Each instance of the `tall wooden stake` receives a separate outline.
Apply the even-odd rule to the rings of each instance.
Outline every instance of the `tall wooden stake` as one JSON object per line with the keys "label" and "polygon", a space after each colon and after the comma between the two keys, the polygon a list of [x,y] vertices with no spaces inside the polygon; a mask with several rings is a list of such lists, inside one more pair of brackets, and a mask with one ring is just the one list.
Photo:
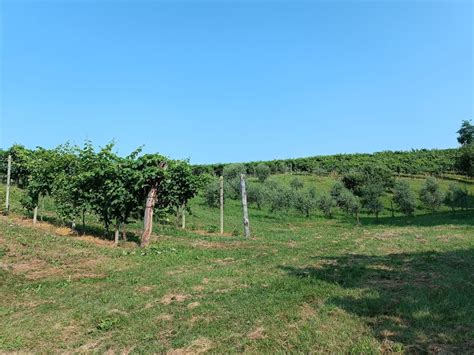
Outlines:
{"label": "tall wooden stake", "polygon": [[241,173],[240,178],[241,195],[242,201],[243,215],[244,235],[246,237],[250,237],[250,228],[248,214],[247,199],[247,195],[245,181],[245,175]]}
{"label": "tall wooden stake", "polygon": [[144,215],[144,227],[141,239],[141,247],[145,247],[149,244],[152,231],[153,216],[154,208],[156,202],[157,194],[157,187],[152,187],[149,192],[147,197],[145,210]]}
{"label": "tall wooden stake", "polygon": [[38,207],[39,206],[35,206],[33,214],[33,224],[36,224],[37,223]]}
{"label": "tall wooden stake", "polygon": [[9,212],[9,203],[10,191],[11,173],[11,165],[12,161],[11,156],[10,154],[8,157],[7,177],[6,195],[6,199],[5,214],[6,216]]}
{"label": "tall wooden stake", "polygon": [[181,209],[182,209],[181,213],[182,213],[181,219],[182,225],[182,229],[185,229],[186,227],[186,206],[183,202]]}
{"label": "tall wooden stake", "polygon": [[222,235],[224,232],[224,183],[223,176],[220,176],[220,234]]}

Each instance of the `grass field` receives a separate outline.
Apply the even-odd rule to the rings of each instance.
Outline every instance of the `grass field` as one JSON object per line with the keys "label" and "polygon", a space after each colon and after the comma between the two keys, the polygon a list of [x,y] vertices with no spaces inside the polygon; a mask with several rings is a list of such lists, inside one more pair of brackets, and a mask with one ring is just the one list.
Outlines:
{"label": "grass field", "polygon": [[[80,352],[202,352],[232,353],[245,351],[252,353],[297,352],[370,353],[393,352],[470,352],[474,346],[474,210],[450,212],[446,208],[432,215],[419,208],[415,217],[391,216],[387,210],[377,223],[372,216],[362,215],[362,226],[356,226],[352,218],[339,215],[332,219],[324,219],[319,213],[307,219],[293,214],[273,215],[264,210],[250,209],[250,220],[254,237],[250,239],[232,235],[235,230],[241,234],[241,214],[237,201],[229,201],[226,207],[226,235],[222,236],[207,232],[218,226],[218,211],[204,206],[200,197],[192,202],[193,215],[188,216],[188,230],[182,231],[170,225],[156,226],[152,246],[143,251],[133,242],[122,243],[118,249],[109,241],[93,236],[73,236],[68,228],[40,222],[34,229],[30,221],[19,218],[20,209],[17,200],[22,191],[14,190],[13,216],[0,218],[0,351],[58,352],[76,350]],[[333,182],[329,177],[303,177],[306,184],[315,184],[319,190],[328,190]],[[423,180],[410,180],[416,190]],[[130,226],[131,232],[139,233],[139,224]],[[287,180],[291,177],[283,175],[272,178]]]}

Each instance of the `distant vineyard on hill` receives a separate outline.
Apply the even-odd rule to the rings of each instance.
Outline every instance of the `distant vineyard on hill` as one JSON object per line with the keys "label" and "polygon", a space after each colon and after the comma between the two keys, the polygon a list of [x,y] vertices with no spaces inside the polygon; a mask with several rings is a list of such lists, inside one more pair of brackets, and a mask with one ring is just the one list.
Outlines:
{"label": "distant vineyard on hill", "polygon": [[[272,173],[282,173],[287,172],[325,174],[334,173],[344,173],[367,164],[374,164],[386,167],[396,174],[431,174],[436,175],[450,173],[459,173],[455,165],[458,149],[420,149],[422,150],[400,151],[386,151],[369,154],[341,154],[290,159],[284,159],[268,161],[259,161],[244,163],[249,174],[253,174],[257,165],[261,163],[267,164],[270,168]],[[195,171],[201,173],[205,172],[217,175],[221,174],[224,166],[229,164],[219,163],[220,164],[198,165],[194,166]]]}

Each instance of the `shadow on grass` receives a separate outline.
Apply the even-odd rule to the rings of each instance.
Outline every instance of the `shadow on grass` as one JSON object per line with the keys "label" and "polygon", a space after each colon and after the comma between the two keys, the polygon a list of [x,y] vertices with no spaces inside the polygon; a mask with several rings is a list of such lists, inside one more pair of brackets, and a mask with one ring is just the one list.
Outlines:
{"label": "shadow on grass", "polygon": [[372,329],[375,337],[385,344],[393,342],[402,343],[408,352],[420,353],[431,352],[464,353],[472,351],[474,347],[474,249],[446,252],[433,252],[393,254],[382,256],[354,255],[331,257],[316,257],[319,267],[301,267],[281,266],[291,277],[308,278],[337,284],[345,289],[362,290],[362,296],[341,296],[329,298],[327,302],[331,303],[365,320]]}
{"label": "shadow on grass", "polygon": [[378,221],[373,215],[369,217],[365,216],[360,217],[360,221],[362,225],[372,225],[403,226],[426,226],[449,225],[453,224],[456,225],[474,225],[474,209],[463,210],[435,212],[427,214],[411,216],[394,216],[396,217],[387,216],[379,217]]}
{"label": "shadow on grass", "polygon": [[[83,226],[80,224],[76,226],[76,230],[79,235],[90,235],[99,239],[106,240],[114,240],[114,235],[113,231],[106,231],[103,227],[97,226],[93,226],[87,225]],[[55,216],[42,216],[42,220],[53,225],[57,227],[62,227],[66,226],[71,227],[71,225],[58,218]],[[135,243],[140,244],[140,237],[136,234],[130,231],[127,231],[127,240]],[[120,233],[120,239],[122,236]]]}

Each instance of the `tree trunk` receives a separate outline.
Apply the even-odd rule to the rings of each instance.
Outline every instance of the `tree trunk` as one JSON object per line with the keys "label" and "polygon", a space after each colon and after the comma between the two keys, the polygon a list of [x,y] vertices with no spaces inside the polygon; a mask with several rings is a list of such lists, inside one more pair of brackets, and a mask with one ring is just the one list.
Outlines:
{"label": "tree trunk", "polygon": [[122,238],[124,241],[128,241],[127,236],[126,227],[126,223],[123,223],[122,228]]}
{"label": "tree trunk", "polygon": [[357,225],[360,225],[359,214],[357,211],[356,214]]}
{"label": "tree trunk", "polygon": [[120,227],[119,223],[116,223],[115,226],[114,239],[114,243],[117,247],[118,246],[119,240],[119,231]]}
{"label": "tree trunk", "polygon": [[156,202],[157,192],[157,187],[152,187],[149,192],[146,201],[146,205],[144,215],[144,228],[143,233],[141,239],[141,247],[145,247],[149,244],[152,231],[153,217],[154,207]]}
{"label": "tree trunk", "polygon": [[181,209],[182,209],[181,214],[182,212],[181,218],[182,216],[181,220],[182,224],[182,229],[185,229],[186,227],[186,207],[184,203],[183,202]]}
{"label": "tree trunk", "polygon": [[39,206],[35,206],[33,214],[33,224],[36,224],[37,223],[38,207]]}
{"label": "tree trunk", "polygon": [[248,214],[247,199],[246,187],[245,182],[245,175],[241,173],[240,179],[241,195],[242,201],[243,215],[244,235],[246,237],[250,237],[250,230]]}
{"label": "tree trunk", "polygon": [[393,201],[390,201],[391,207],[391,217],[394,218],[395,217],[394,214]]}

